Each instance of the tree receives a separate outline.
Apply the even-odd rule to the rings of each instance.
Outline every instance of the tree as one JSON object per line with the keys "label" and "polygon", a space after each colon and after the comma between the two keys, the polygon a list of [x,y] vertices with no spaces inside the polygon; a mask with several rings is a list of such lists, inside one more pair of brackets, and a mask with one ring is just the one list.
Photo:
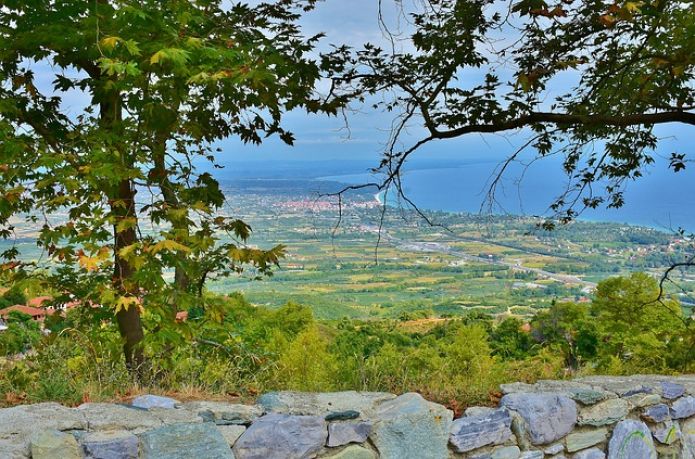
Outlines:
{"label": "tree", "polygon": [[[550,206],[562,222],[572,220],[586,208],[601,206],[621,207],[625,183],[641,176],[643,167],[653,162],[658,139],[653,127],[667,122],[695,126],[695,41],[693,33],[695,14],[692,3],[661,0],[628,1],[528,0],[431,0],[417,4],[421,7],[402,12],[412,19],[412,32],[403,52],[395,46],[389,52],[369,44],[356,53],[341,47],[332,54],[349,62],[336,80],[336,93],[357,93],[372,103],[372,95],[388,95],[373,105],[397,113],[396,123],[378,171],[384,172],[385,180],[365,185],[386,189],[393,187],[407,203],[413,204],[403,193],[400,175],[404,164],[414,152],[427,143],[469,135],[523,130],[532,135],[500,168],[490,187],[491,202],[500,176],[525,148],[534,147],[540,157],[556,154],[564,155],[564,168],[574,184]],[[412,125],[423,125],[427,133],[413,145],[400,148],[403,133]],[[675,173],[684,169],[688,160],[683,152],[674,152],[670,164]],[[573,81],[564,95],[556,93],[558,79]],[[404,38],[391,36],[396,44]]]}
{"label": "tree", "polygon": [[[264,136],[276,135],[290,145],[294,137],[281,126],[282,115],[290,109],[334,113],[340,101],[323,102],[313,91],[320,74],[319,64],[306,56],[320,37],[303,37],[296,21],[302,12],[311,8],[316,0],[285,0],[253,6],[213,0],[136,1],[123,0],[5,1],[0,8],[0,235],[12,238],[11,216],[22,215],[39,228],[38,243],[59,266],[50,280],[83,301],[112,309],[124,341],[124,354],[129,369],[139,368],[143,362],[143,311],[158,317],[156,328],[174,320],[176,311],[203,300],[201,293],[208,276],[234,273],[251,264],[259,274],[267,273],[283,254],[282,245],[263,251],[245,245],[252,229],[242,221],[219,214],[225,198],[214,176],[196,168],[201,159],[214,163],[213,150],[216,141],[236,134],[245,142],[260,143]],[[24,273],[30,266],[16,262],[17,249],[5,251],[3,270]],[[52,87],[40,83],[36,69],[53,75]],[[175,282],[166,282],[166,274],[175,270]]]}
{"label": "tree", "polygon": [[495,327],[490,335],[491,347],[495,354],[500,356],[504,359],[522,359],[528,357],[531,352],[533,342],[529,333],[525,332],[522,328],[524,324],[521,320],[515,317],[507,317]]}
{"label": "tree", "polygon": [[685,319],[679,302],[671,299],[661,299],[658,282],[647,274],[638,272],[626,277],[616,277],[607,279],[598,284],[595,300],[592,305],[592,313],[596,319],[597,327],[604,341],[599,351],[605,360],[611,357],[630,364],[632,372],[641,368],[668,368],[673,361],[684,362],[692,361],[693,351],[693,334],[692,323]]}
{"label": "tree", "polygon": [[596,321],[590,314],[590,309],[587,305],[572,303],[558,302],[552,304],[548,310],[538,312],[532,320],[532,335],[536,341],[545,346],[557,346],[562,352],[566,365],[573,369],[579,369],[582,365],[596,356],[599,341]]}

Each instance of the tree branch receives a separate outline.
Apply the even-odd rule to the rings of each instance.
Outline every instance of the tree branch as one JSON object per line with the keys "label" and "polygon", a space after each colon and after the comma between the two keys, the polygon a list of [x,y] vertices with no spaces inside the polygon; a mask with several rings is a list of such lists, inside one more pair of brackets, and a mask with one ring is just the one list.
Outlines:
{"label": "tree branch", "polygon": [[467,125],[445,131],[439,130],[431,126],[429,127],[432,137],[439,139],[445,139],[457,137],[470,133],[492,133],[522,128],[529,125],[540,123],[548,123],[562,125],[603,125],[623,127],[637,125],[651,125],[678,122],[695,126],[695,113],[683,111],[671,111],[656,113],[644,113],[621,115],[609,115],[595,114],[581,115],[546,112],[532,112],[517,118],[497,123]]}

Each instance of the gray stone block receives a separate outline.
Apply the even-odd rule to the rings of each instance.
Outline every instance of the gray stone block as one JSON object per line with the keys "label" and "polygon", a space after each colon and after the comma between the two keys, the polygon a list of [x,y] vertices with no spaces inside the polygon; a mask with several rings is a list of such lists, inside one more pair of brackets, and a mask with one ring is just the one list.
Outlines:
{"label": "gray stone block", "polygon": [[328,424],[328,441],[327,446],[332,447],[336,447],[346,445],[350,443],[362,443],[366,441],[372,430],[372,426],[371,422],[336,422]]}
{"label": "gray stone block", "polygon": [[643,422],[634,420],[623,420],[617,424],[613,432],[608,448],[608,459],[656,459],[657,455],[652,438],[651,433],[648,428]]}
{"label": "gray stone block", "polygon": [[327,425],[322,416],[300,416],[275,413],[271,413],[256,420],[241,436],[236,442],[233,449],[237,459],[296,459],[313,457],[322,449],[326,442],[328,434]]}
{"label": "gray stone block", "polygon": [[571,453],[591,447],[600,443],[607,439],[608,431],[604,428],[600,428],[596,429],[586,430],[571,433],[565,438],[567,451]]}
{"label": "gray stone block", "polygon": [[603,426],[617,423],[628,415],[629,411],[629,406],[627,401],[620,399],[610,399],[582,410],[579,416],[579,425]]}
{"label": "gray stone block", "polygon": [[537,445],[551,443],[567,435],[575,425],[577,420],[577,408],[574,401],[565,396],[553,394],[536,394],[514,393],[503,396],[500,405],[516,412],[523,418],[527,426],[532,444]]}
{"label": "gray stone block", "polygon": [[82,459],[82,455],[77,442],[73,435],[55,430],[47,430],[49,431],[37,432],[31,439],[31,455],[32,459]]}
{"label": "gray stone block", "polygon": [[674,419],[682,419],[690,417],[695,415],[695,397],[691,396],[687,396],[679,399],[674,402],[671,407],[671,417]]}
{"label": "gray stone block", "polygon": [[448,457],[449,452],[447,447],[453,416],[451,411],[440,405],[426,401],[419,394],[408,393],[383,403],[379,406],[374,419],[374,425],[370,438],[378,450],[381,459],[439,459]]}
{"label": "gray stone block", "polygon": [[87,459],[137,459],[139,454],[139,440],[137,436],[127,431],[105,431],[85,434],[79,439]]}
{"label": "gray stone block", "polygon": [[132,400],[131,404],[133,407],[145,409],[156,408],[161,408],[172,409],[176,407],[180,402],[172,398],[154,395],[147,394],[139,396]]}
{"label": "gray stone block", "polygon": [[199,423],[195,424],[175,424],[161,427],[147,432],[141,435],[142,445],[142,459],[189,459],[193,458],[200,459],[234,459],[231,449],[214,424],[210,423]]}
{"label": "gray stone block", "polygon": [[473,450],[488,445],[498,445],[503,443],[511,437],[512,433],[510,428],[512,420],[509,412],[505,409],[498,409],[471,416],[466,416],[453,421],[450,438],[450,442],[454,447],[457,452],[461,453]]}

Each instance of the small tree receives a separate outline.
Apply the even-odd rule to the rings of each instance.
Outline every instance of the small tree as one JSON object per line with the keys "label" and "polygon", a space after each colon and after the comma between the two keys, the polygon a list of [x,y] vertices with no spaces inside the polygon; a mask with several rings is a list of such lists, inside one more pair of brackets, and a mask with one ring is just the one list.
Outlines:
{"label": "small tree", "polygon": [[[244,244],[252,229],[242,221],[218,214],[225,198],[212,174],[198,172],[199,159],[213,161],[214,142],[236,134],[245,142],[260,143],[264,136],[276,134],[289,145],[294,137],[280,126],[283,113],[296,108],[333,113],[338,103],[325,104],[313,94],[320,66],[307,57],[319,37],[304,38],[296,23],[301,11],[310,9],[315,0],[285,0],[251,6],[214,0],[134,1],[130,0],[4,1],[0,10],[0,235],[11,238],[13,228],[9,218],[20,213],[39,228],[38,242],[59,266],[52,282],[82,300],[112,308],[123,338],[126,364],[135,369],[144,361],[140,344],[144,335],[141,313],[145,309],[172,323],[176,312],[199,300],[204,283],[211,274],[222,275],[240,271],[244,265],[253,265],[259,274],[267,273],[283,254],[281,245],[268,250],[251,249]],[[53,74],[52,88],[37,82],[36,67]],[[175,283],[164,281],[167,271],[175,271]],[[13,248],[2,255],[9,260],[17,256]],[[18,270],[17,262],[2,266]]]}

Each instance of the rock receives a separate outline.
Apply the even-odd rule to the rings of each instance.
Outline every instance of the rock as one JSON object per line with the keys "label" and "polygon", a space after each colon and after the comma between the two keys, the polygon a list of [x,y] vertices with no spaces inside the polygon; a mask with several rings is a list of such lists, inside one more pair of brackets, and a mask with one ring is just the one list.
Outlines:
{"label": "rock", "polygon": [[14,438],[0,439],[0,453],[1,451],[4,459],[29,459],[30,451],[30,447],[23,438],[19,438],[15,436]]}
{"label": "rock", "polygon": [[521,453],[518,446],[508,446],[504,447],[498,447],[493,450],[491,455],[491,459],[519,459]]}
{"label": "rock", "polygon": [[472,407],[467,408],[464,412],[464,416],[476,416],[480,415],[489,414],[495,411],[497,409],[489,407],[484,407],[474,406]]}
{"label": "rock", "polygon": [[653,392],[653,389],[647,386],[641,385],[639,385],[627,390],[623,392],[619,392],[620,397],[626,397],[638,394],[649,394]]}
{"label": "rock", "polygon": [[691,396],[687,396],[679,399],[674,402],[671,407],[671,417],[674,419],[682,419],[690,417],[695,415],[695,397]]}
{"label": "rock", "polygon": [[667,381],[661,382],[662,394],[663,397],[669,400],[675,399],[681,397],[685,392],[685,388],[683,385]]}
{"label": "rock", "polygon": [[622,397],[628,397],[637,394],[657,393],[657,387],[660,391],[660,385],[658,380],[652,378],[641,376],[632,377],[618,376],[590,376],[588,377],[578,378],[576,381],[606,390]]}
{"label": "rock", "polygon": [[680,439],[682,434],[678,423],[670,422],[671,421],[655,426],[652,430],[653,435],[656,440],[663,444],[670,445],[674,443]]}
{"label": "rock", "polygon": [[155,428],[162,425],[162,421],[154,415],[146,410],[132,408],[127,406],[103,403],[87,403],[76,408],[84,417],[90,430],[95,430],[99,431],[104,430],[145,430]]}
{"label": "rock", "polygon": [[351,443],[362,443],[366,441],[372,430],[372,424],[369,422],[337,422],[328,424],[328,438],[327,447],[336,447],[345,445]]}
{"label": "rock", "polygon": [[591,448],[579,452],[574,455],[572,459],[605,459],[606,457],[605,453],[601,449],[597,448]]}
{"label": "rock", "polygon": [[647,408],[642,414],[642,418],[648,421],[655,423],[663,422],[669,420],[670,420],[670,411],[668,406],[664,404],[658,404]]}
{"label": "rock", "polygon": [[566,445],[567,451],[571,453],[574,452],[585,449],[598,444],[606,440],[608,432],[605,428],[600,428],[598,429],[594,429],[570,433],[566,438]]}
{"label": "rock", "polygon": [[22,453],[27,458],[30,452],[30,439],[36,434],[50,430],[64,431],[71,430],[83,430],[87,428],[87,424],[83,415],[78,411],[51,402],[0,409],[0,442],[1,451],[10,458],[10,454],[20,458]]}
{"label": "rock", "polygon": [[617,397],[614,393],[577,381],[556,381],[542,380],[534,384],[518,383],[504,384],[500,386],[503,394],[518,393],[553,393],[566,396],[584,405],[588,405],[596,403],[603,400]]}
{"label": "rock", "polygon": [[650,406],[661,403],[661,396],[657,394],[637,394],[632,396],[624,398],[632,408],[640,408]]}
{"label": "rock", "polygon": [[520,459],[543,459],[544,455],[543,451],[538,450],[534,450],[532,451],[526,451],[522,452],[519,458]]}
{"label": "rock", "polygon": [[488,445],[498,445],[503,443],[511,437],[512,433],[510,428],[512,420],[509,412],[505,409],[498,409],[472,416],[466,416],[458,419],[453,422],[449,441],[457,452],[461,453],[473,450]]}
{"label": "rock", "polygon": [[154,395],[147,394],[136,397],[131,403],[133,407],[145,409],[156,408],[174,409],[180,402],[172,398]]}
{"label": "rock", "polygon": [[551,443],[563,437],[572,430],[577,420],[577,409],[574,401],[565,396],[553,394],[536,394],[515,393],[504,396],[499,405],[515,411],[525,420],[530,437],[531,443],[535,445]]}
{"label": "rock", "polygon": [[449,452],[447,448],[453,415],[451,411],[440,405],[426,401],[419,394],[407,393],[380,405],[376,413],[374,425],[370,438],[376,447],[382,459],[438,459],[448,457]]}
{"label": "rock", "polygon": [[324,419],[329,422],[334,421],[342,421],[358,419],[360,415],[359,411],[351,410],[342,411],[330,413],[326,415]]}
{"label": "rock", "polygon": [[629,406],[626,400],[619,399],[610,399],[582,410],[579,417],[579,425],[601,426],[613,424],[625,418],[629,412]]}
{"label": "rock", "polygon": [[606,391],[602,391],[590,389],[577,389],[572,391],[568,395],[569,397],[583,405],[591,405],[610,398],[614,397],[614,395]]}
{"label": "rock", "polygon": [[544,449],[544,452],[549,455],[555,455],[564,452],[565,448],[563,443],[556,443]]}
{"label": "rock", "polygon": [[217,428],[220,432],[225,440],[231,448],[242,434],[246,431],[246,427],[242,425],[217,425]]}
{"label": "rock", "polygon": [[159,408],[155,407],[148,410],[147,411],[164,424],[187,423],[200,423],[205,421],[204,417],[193,411],[184,409],[175,409]]}
{"label": "rock", "polygon": [[656,451],[652,439],[652,435],[648,428],[643,422],[634,420],[623,420],[616,425],[609,443],[608,450],[608,459],[657,459]]}
{"label": "rock", "polygon": [[208,423],[200,423],[198,424],[176,424],[160,427],[142,434],[142,459],[188,459],[192,458],[207,459],[235,459],[227,443],[214,424]]}
{"label": "rock", "polygon": [[259,406],[255,405],[234,404],[223,402],[198,401],[184,404],[184,408],[193,412],[205,419],[220,424],[230,424],[249,425],[263,414],[263,408]]}
{"label": "rock", "polygon": [[514,412],[510,412],[512,418],[511,429],[516,438],[518,447],[519,446],[524,450],[531,449],[532,446],[530,441],[526,422],[518,413]]}
{"label": "rock", "polygon": [[98,432],[88,433],[81,437],[80,442],[85,453],[87,459],[137,459],[139,452],[139,441],[138,437],[131,433],[126,431],[113,431],[105,432]]}
{"label": "rock", "polygon": [[81,459],[82,457],[78,444],[73,435],[55,430],[49,430],[36,433],[31,439],[30,447],[32,459]]}
{"label": "rock", "polygon": [[326,442],[328,433],[325,421],[322,416],[300,416],[275,413],[271,413],[258,419],[243,433],[234,446],[233,450],[238,459],[295,459],[312,457],[320,451]]}
{"label": "rock", "polygon": [[351,445],[337,453],[333,455],[327,456],[326,455],[326,459],[376,459],[377,457],[375,453],[371,450],[360,446],[355,445]]}
{"label": "rock", "polygon": [[273,392],[262,395],[256,402],[267,412],[273,412],[298,415],[325,416],[333,412],[346,411],[358,411],[363,418],[371,418],[377,404],[393,399],[397,396],[392,394],[376,392],[361,392],[351,391],[328,393],[305,393],[284,391],[286,392]]}
{"label": "rock", "polygon": [[686,450],[682,449],[675,445],[657,445],[656,447],[657,455],[658,459],[692,459],[692,455]]}
{"label": "rock", "polygon": [[682,422],[681,427],[684,448],[688,450],[693,457],[695,457],[695,418],[692,418]]}
{"label": "rock", "polygon": [[13,439],[4,439],[0,438],[0,451],[2,451],[3,459],[29,459],[30,450],[29,445],[25,444],[26,442],[22,439],[17,438]]}

